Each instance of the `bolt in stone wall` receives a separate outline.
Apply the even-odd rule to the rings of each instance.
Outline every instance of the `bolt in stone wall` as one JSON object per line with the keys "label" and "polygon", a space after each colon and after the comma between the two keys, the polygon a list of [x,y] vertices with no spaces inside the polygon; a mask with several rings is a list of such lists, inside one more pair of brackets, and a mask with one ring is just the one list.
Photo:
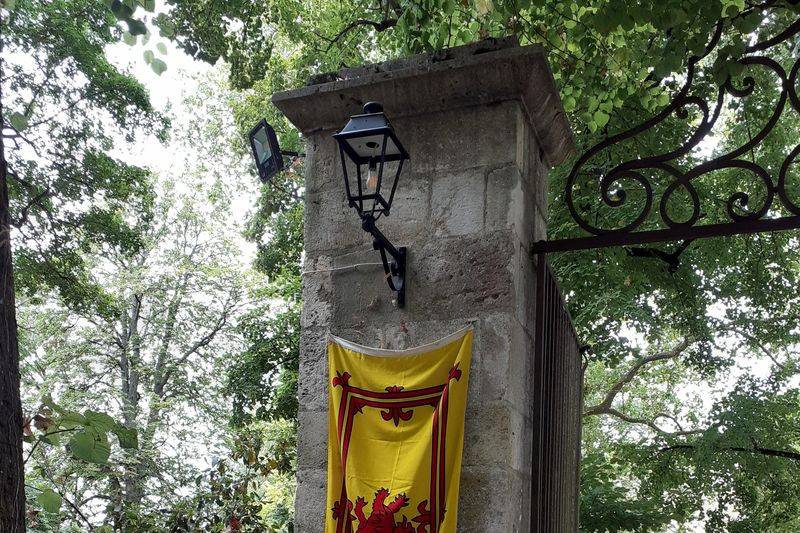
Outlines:
{"label": "bolt in stone wall", "polygon": [[[325,509],[327,414],[326,336],[328,331],[361,344],[398,349],[430,342],[473,323],[475,330],[459,506],[459,531],[481,533],[527,531],[530,484],[530,386],[533,342],[535,273],[529,245],[545,236],[547,168],[562,161],[572,148],[571,135],[542,49],[508,40],[466,46],[442,52],[435,57],[423,56],[341,72],[339,80],[278,94],[272,100],[304,134],[307,141],[305,239],[306,258],[304,279],[299,392],[298,479],[295,527],[299,533],[322,532]],[[368,101],[379,101],[411,156],[400,178],[391,216],[380,220],[379,228],[395,245],[409,247],[406,309],[396,309],[380,265],[330,271],[340,266],[379,262],[379,256],[345,199],[338,150],[331,135]]]}

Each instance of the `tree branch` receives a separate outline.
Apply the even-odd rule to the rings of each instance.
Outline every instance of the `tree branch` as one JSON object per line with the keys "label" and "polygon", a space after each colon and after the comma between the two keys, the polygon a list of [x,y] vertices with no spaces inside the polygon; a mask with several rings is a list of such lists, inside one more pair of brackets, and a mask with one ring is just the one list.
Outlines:
{"label": "tree branch", "polygon": [[659,361],[677,358],[681,353],[687,349],[691,342],[685,338],[670,351],[658,353],[639,359],[630,369],[613,384],[606,394],[603,400],[598,404],[585,410],[584,416],[603,414],[610,414],[606,411],[611,408],[614,400],[619,392],[623,389],[626,384],[630,383],[644,366]]}
{"label": "tree branch", "polygon": [[[676,423],[679,427],[678,431],[669,431],[662,428],[655,423],[655,419],[666,416],[663,413],[658,415],[652,420],[630,416],[614,408],[611,407],[597,412],[590,413],[593,415],[608,415],[613,416],[628,423],[645,425],[660,434],[667,436],[684,436],[700,434],[704,432],[704,429],[698,429],[684,430]],[[670,415],[668,418],[674,419]],[[585,414],[583,416],[589,416]]]}
{"label": "tree branch", "polygon": [[[634,424],[640,424],[648,427],[660,434],[668,436],[685,436],[703,433],[705,429],[696,429],[684,430],[675,417],[664,413],[659,413],[652,419],[641,418],[628,415],[613,407],[614,400],[624,387],[634,379],[641,370],[647,365],[655,362],[677,358],[682,353],[686,350],[691,343],[689,339],[685,338],[670,351],[657,353],[640,359],[612,385],[600,403],[585,410],[583,416],[592,416],[607,415],[615,417],[623,421]],[[655,423],[658,418],[667,418],[673,421],[677,427],[678,431],[667,431]]]}
{"label": "tree branch", "polygon": [[350,32],[356,28],[363,26],[370,26],[378,32],[382,32],[397,25],[398,20],[393,18],[391,19],[385,19],[381,21],[376,21],[365,19],[358,19],[350,23],[336,35],[334,37],[326,39],[329,43],[328,50],[330,50],[333,46]]}
{"label": "tree branch", "polygon": [[[720,447],[715,450],[722,452],[739,452],[757,454],[774,457],[777,457],[800,461],[800,453],[786,450],[778,450],[757,446],[752,448],[738,447]],[[696,449],[697,445],[687,444],[680,444],[666,447],[659,450],[659,453],[665,453],[673,451],[684,451]]]}

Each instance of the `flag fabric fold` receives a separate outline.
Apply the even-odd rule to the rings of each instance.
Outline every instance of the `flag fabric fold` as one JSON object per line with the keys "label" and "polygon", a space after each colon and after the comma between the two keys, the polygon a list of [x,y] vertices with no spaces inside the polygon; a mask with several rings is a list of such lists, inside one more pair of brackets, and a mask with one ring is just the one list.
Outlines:
{"label": "flag fabric fold", "polygon": [[385,350],[365,347],[331,336],[328,343],[329,391],[329,416],[326,533],[455,533],[472,339],[472,329],[466,329],[434,343],[408,350]]}

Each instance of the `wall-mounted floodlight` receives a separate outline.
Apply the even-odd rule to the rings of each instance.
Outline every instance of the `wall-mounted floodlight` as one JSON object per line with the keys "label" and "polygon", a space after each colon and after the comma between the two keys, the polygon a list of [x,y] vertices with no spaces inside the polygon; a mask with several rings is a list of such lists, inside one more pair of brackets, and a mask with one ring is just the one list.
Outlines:
{"label": "wall-mounted floodlight", "polygon": [[261,181],[265,183],[284,168],[284,164],[277,138],[274,130],[270,124],[263,118],[250,132],[249,137],[253,154]]}

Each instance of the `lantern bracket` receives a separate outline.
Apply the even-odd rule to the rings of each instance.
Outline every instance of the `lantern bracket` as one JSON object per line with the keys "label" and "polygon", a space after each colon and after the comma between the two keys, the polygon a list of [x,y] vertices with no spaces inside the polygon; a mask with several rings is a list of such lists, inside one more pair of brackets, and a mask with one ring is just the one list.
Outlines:
{"label": "lantern bracket", "polygon": [[[403,308],[405,304],[405,293],[406,259],[407,251],[405,247],[395,247],[383,234],[376,226],[376,218],[370,213],[365,213],[361,215],[362,223],[362,229],[372,235],[373,239],[373,249],[380,251],[381,258],[386,276],[387,282],[391,290],[397,292],[397,296],[396,300],[398,308]],[[387,252],[392,258],[391,262],[388,261]]]}

